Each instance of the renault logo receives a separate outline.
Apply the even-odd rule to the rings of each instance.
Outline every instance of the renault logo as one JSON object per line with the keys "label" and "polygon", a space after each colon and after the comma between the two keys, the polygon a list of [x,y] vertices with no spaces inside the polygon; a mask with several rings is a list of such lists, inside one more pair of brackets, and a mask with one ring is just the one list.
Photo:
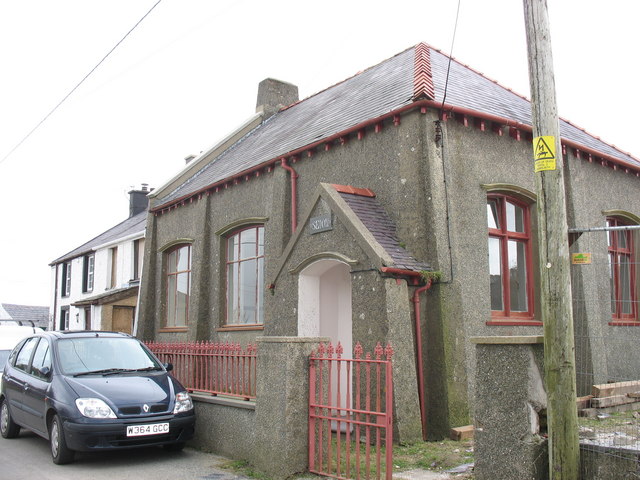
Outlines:
{"label": "renault logo", "polygon": [[150,409],[149,405],[148,404],[144,404],[143,407],[143,411],[146,413],[148,413]]}

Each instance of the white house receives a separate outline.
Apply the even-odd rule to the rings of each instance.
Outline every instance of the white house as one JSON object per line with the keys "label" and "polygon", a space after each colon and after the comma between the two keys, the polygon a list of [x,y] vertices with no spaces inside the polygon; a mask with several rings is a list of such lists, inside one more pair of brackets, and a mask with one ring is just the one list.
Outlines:
{"label": "white house", "polygon": [[51,298],[51,318],[49,328],[53,330],[113,330],[131,333],[135,316],[144,250],[145,232],[149,190],[144,183],[140,190],[130,190],[130,211],[127,219],[80,246],[51,262],[52,293]]}

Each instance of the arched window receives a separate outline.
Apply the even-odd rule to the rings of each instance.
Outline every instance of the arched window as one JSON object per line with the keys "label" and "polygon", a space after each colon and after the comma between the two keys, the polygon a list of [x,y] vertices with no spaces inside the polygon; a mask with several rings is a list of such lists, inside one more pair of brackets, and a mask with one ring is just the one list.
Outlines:
{"label": "arched window", "polygon": [[263,325],[264,285],[264,225],[254,225],[232,232],[227,238],[226,281],[227,317],[226,321],[227,325]]}
{"label": "arched window", "polygon": [[188,311],[190,294],[191,274],[191,244],[183,244],[174,247],[166,252],[166,277],[167,299],[166,322],[165,326],[168,328],[175,328],[186,327],[188,322]]}
{"label": "arched window", "polygon": [[634,241],[632,230],[623,228],[630,225],[628,221],[615,217],[607,217],[607,226],[613,229],[608,230],[608,247],[611,294],[611,308],[613,321],[637,321],[636,295]]}
{"label": "arched window", "polygon": [[487,201],[489,270],[492,319],[510,321],[533,320],[533,284],[530,212],[528,205],[514,198],[500,194],[489,194]]}

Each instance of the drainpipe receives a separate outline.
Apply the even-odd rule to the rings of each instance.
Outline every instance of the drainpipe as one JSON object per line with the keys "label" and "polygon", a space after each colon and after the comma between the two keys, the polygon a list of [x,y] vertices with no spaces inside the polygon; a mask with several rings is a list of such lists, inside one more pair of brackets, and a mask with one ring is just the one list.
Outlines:
{"label": "drainpipe", "polygon": [[292,233],[295,233],[297,226],[297,181],[298,175],[293,168],[286,163],[287,162],[286,158],[281,158],[281,165],[285,170],[289,171],[291,178],[291,223]]}
{"label": "drainpipe", "polygon": [[415,290],[413,297],[415,325],[417,366],[418,390],[422,427],[422,432],[423,440],[426,441],[427,428],[426,427],[426,411],[424,389],[423,362],[422,357],[421,315],[420,308],[420,294],[429,289],[432,285],[432,280],[429,280],[426,285]]}

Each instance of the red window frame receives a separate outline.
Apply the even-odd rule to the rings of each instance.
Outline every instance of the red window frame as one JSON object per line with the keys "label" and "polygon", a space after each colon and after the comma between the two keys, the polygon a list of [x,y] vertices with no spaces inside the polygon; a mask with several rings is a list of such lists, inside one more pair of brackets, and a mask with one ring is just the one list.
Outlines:
{"label": "red window frame", "polygon": [[[226,286],[226,306],[225,311],[226,327],[252,327],[264,325],[264,290],[263,286],[264,280],[264,225],[251,225],[234,231],[226,237],[226,266],[225,270]],[[243,311],[241,306],[244,302],[242,296],[242,265],[254,261],[256,265],[255,274],[255,294],[254,301],[255,309],[252,322],[242,321]],[[255,249],[252,255],[242,255],[241,233],[255,229]],[[238,306],[231,314],[230,300],[235,297]],[[230,245],[233,245],[234,257],[230,259]],[[237,267],[237,278],[233,274],[233,269]],[[237,281],[230,285],[230,276]],[[238,239],[236,243],[237,247],[231,243]],[[262,238],[262,244],[259,243]]]}
{"label": "red window frame", "polygon": [[[498,239],[500,248],[501,290],[502,310],[491,310],[491,320],[488,324],[519,325],[525,323],[529,325],[533,323],[540,324],[542,322],[534,322],[534,291],[531,228],[530,205],[504,194],[489,194],[487,201],[487,206],[494,201],[497,209],[498,223],[497,228],[488,227],[488,233],[489,239]],[[526,311],[513,311],[511,303],[511,282],[509,264],[509,242],[516,242],[524,245],[525,263],[524,261],[526,288],[525,286],[526,302]],[[523,216],[522,221],[522,232],[508,230],[507,217],[507,204],[511,204],[522,209]]]}
{"label": "red window frame", "polygon": [[[612,323],[618,324],[623,323],[638,323],[638,317],[637,299],[636,288],[636,276],[634,246],[633,235],[631,230],[610,230],[607,232],[608,238],[608,250],[611,292],[612,319]],[[628,276],[628,301],[630,304],[631,309],[623,309],[625,300],[621,297],[624,289],[621,264],[621,258],[625,258],[629,269]],[[631,224],[615,217],[607,217],[607,227],[621,227],[630,226]],[[620,242],[622,236],[625,242]]]}
{"label": "red window frame", "polygon": [[[188,326],[191,277],[192,253],[191,244],[180,244],[172,248],[166,252],[166,281],[167,305],[165,319],[165,329],[184,329]],[[178,317],[180,303],[178,300],[178,278],[182,275],[186,275],[187,279],[186,294],[184,309],[184,323],[178,323]],[[173,254],[182,249],[186,249],[187,261],[187,268],[178,270],[178,256]],[[172,292],[172,284],[175,287]],[[175,257],[175,261],[171,260]]]}

